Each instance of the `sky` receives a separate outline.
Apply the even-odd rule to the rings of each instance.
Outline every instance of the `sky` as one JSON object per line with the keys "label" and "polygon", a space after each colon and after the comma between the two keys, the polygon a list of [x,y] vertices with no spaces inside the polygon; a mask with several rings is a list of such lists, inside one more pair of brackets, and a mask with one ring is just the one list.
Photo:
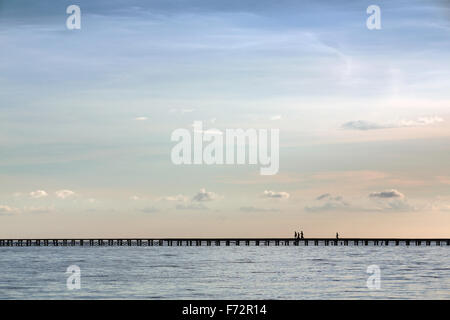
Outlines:
{"label": "sky", "polygon": [[[0,0],[0,237],[174,237],[291,236],[302,229],[306,237],[340,235],[344,237],[450,237],[450,3],[446,1],[328,1],[208,0],[112,1]],[[171,133],[178,128],[190,129],[195,121],[202,121],[205,129],[280,129],[280,167],[277,175],[261,176],[258,165],[175,165],[171,160]],[[74,3],[81,8],[81,30],[68,30],[66,8]],[[374,3],[381,8],[381,30],[368,30],[366,8]]]}

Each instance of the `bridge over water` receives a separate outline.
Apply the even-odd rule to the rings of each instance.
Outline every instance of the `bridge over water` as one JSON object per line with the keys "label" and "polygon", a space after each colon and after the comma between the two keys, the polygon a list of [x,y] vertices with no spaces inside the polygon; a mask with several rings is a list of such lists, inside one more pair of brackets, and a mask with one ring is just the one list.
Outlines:
{"label": "bridge over water", "polygon": [[99,246],[116,246],[120,247],[143,246],[151,247],[156,246],[240,246],[450,246],[450,239],[436,238],[329,238],[307,238],[303,239],[287,238],[82,238],[62,238],[58,239],[0,239],[0,247],[16,247],[67,246],[86,246],[90,247]]}

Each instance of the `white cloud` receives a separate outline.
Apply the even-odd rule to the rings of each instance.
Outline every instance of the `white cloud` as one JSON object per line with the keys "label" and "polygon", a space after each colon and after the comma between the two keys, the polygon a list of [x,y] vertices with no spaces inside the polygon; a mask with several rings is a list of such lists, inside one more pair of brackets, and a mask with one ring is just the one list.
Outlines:
{"label": "white cloud", "polygon": [[392,190],[387,190],[379,192],[373,192],[369,194],[369,197],[374,198],[404,198],[404,194],[394,189],[390,189]]}
{"label": "white cloud", "polygon": [[369,197],[375,200],[378,207],[374,210],[387,211],[412,211],[417,209],[409,204],[404,194],[394,189],[389,190],[385,190],[380,192],[373,192],[369,194]]}
{"label": "white cloud", "polygon": [[201,202],[210,201],[214,200],[218,198],[218,196],[217,194],[213,192],[209,192],[204,188],[203,188],[199,190],[199,192],[191,199],[194,201]]}
{"label": "white cloud", "polygon": [[148,120],[148,117],[142,116],[140,117],[136,117],[135,120],[138,121],[144,121]]}
{"label": "white cloud", "polygon": [[47,192],[43,190],[39,190],[31,192],[30,191],[30,196],[33,198],[40,198],[48,196]]}
{"label": "white cloud", "polygon": [[140,199],[138,196],[134,195],[130,197],[130,199],[136,201]]}
{"label": "white cloud", "polygon": [[75,192],[74,192],[70,190],[59,190],[55,192],[56,196],[61,199],[65,199],[75,195]]}
{"label": "white cloud", "polygon": [[263,194],[264,197],[269,198],[284,199],[288,199],[290,196],[290,194],[286,192],[282,191],[276,192],[278,191],[265,190]]}

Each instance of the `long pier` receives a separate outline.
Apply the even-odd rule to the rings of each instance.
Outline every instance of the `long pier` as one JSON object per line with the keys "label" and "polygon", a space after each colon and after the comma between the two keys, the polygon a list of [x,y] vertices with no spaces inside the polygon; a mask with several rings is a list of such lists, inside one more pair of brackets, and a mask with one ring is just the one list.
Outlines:
{"label": "long pier", "polygon": [[111,246],[116,246],[120,247],[125,246],[145,246],[149,247],[160,246],[267,246],[450,246],[450,239],[436,238],[329,238],[307,238],[303,239],[287,238],[159,238],[157,239],[149,238],[63,238],[61,239],[0,239],[0,247],[46,247],[51,246],[55,247],[64,246],[86,246],[90,247]]}

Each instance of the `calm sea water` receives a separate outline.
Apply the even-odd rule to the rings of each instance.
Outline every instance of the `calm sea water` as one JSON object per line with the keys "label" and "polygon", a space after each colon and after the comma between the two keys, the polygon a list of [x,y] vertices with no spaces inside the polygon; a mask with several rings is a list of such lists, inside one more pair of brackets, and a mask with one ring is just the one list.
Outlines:
{"label": "calm sea water", "polygon": [[[450,247],[242,247],[44,247],[0,248],[0,299],[221,299],[371,299],[390,298],[413,299],[450,299]],[[81,269],[81,290],[68,290],[66,284],[67,277],[66,270],[69,265],[78,265]],[[365,284],[369,276],[366,272],[369,265],[379,265],[381,272],[381,290],[369,290]]]}

